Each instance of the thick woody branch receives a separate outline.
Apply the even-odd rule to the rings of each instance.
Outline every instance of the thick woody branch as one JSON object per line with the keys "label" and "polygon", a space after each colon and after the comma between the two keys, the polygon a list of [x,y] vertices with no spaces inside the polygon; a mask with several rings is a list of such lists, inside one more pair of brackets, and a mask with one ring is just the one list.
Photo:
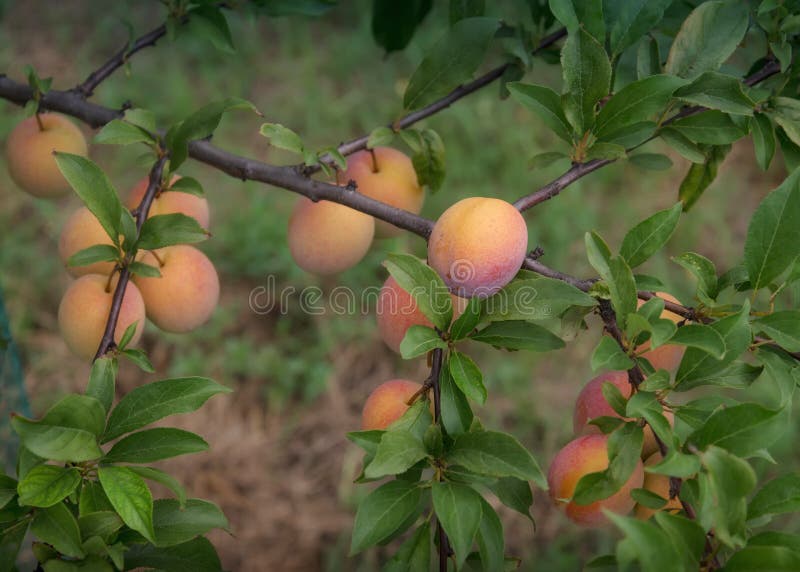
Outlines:
{"label": "thick woody branch", "polygon": [[[115,347],[115,334],[123,300],[130,278],[130,273],[128,265],[129,259],[122,266],[116,287],[113,296],[108,318],[99,347],[94,358],[95,360],[103,356]],[[135,210],[136,227],[138,235],[146,219],[162,179],[163,170],[168,159],[168,155],[162,155],[154,165],[150,172],[148,186],[142,200]]]}

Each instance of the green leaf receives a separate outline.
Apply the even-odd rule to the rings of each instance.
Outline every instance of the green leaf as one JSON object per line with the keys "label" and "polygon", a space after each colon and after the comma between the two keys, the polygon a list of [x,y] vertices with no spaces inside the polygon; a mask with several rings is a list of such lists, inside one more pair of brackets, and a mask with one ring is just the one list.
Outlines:
{"label": "green leaf", "polygon": [[170,168],[173,172],[188,158],[188,145],[190,141],[201,139],[211,136],[221,121],[223,114],[229,111],[241,109],[248,110],[260,115],[258,111],[253,104],[243,99],[235,97],[229,97],[223,100],[211,103],[201,108],[179,123],[170,128],[166,136],[167,145],[170,151]]}
{"label": "green leaf", "polygon": [[654,115],[663,112],[674,91],[686,82],[674,76],[662,75],[655,75],[632,82],[611,97],[598,114],[592,131],[602,140],[608,135],[620,129],[649,119]]}
{"label": "green leaf", "polygon": [[137,248],[144,250],[154,250],[173,245],[195,243],[205,240],[208,236],[208,231],[202,228],[195,218],[179,213],[157,215],[148,218],[143,225],[137,243]]}
{"label": "green leaf", "polygon": [[395,134],[394,130],[385,126],[380,126],[372,131],[370,134],[366,145],[368,149],[373,149],[377,147],[389,145],[394,140]]}
{"label": "green leaf", "polygon": [[111,407],[115,392],[115,382],[118,368],[118,364],[115,358],[103,357],[96,359],[92,365],[89,382],[86,391],[87,396],[93,397],[99,401],[107,413]]}
{"label": "green leaf", "polygon": [[79,498],[79,514],[80,516],[99,511],[112,511],[113,507],[110,502],[101,485],[98,481],[90,480],[84,480],[81,487]]}
{"label": "green leaf", "polygon": [[533,496],[528,482],[514,477],[502,477],[488,487],[498,498],[503,504],[525,516],[532,520],[530,509],[533,503]]}
{"label": "green leaf", "polygon": [[624,424],[610,434],[608,441],[608,468],[602,472],[592,473],[583,476],[577,483],[571,500],[578,505],[584,505],[613,496],[628,480],[640,461],[643,438],[642,428],[635,422]]}
{"label": "green leaf", "polygon": [[455,383],[468,398],[483,404],[485,403],[487,395],[486,389],[483,383],[483,376],[479,368],[470,357],[453,349],[448,360],[448,367],[453,380]]}
{"label": "green leaf", "polygon": [[121,350],[120,354],[138,366],[143,371],[147,373],[154,373],[155,369],[144,351],[140,349],[125,349]]}
{"label": "green leaf", "polygon": [[483,308],[483,300],[476,298],[470,298],[463,312],[452,324],[450,328],[450,338],[455,341],[466,338],[477,326],[481,319]]}
{"label": "green leaf", "polygon": [[461,434],[455,437],[453,445],[446,457],[449,463],[460,465],[478,474],[496,477],[514,477],[524,480],[533,480],[542,490],[547,488],[546,480],[540,468],[535,460],[522,444],[512,436],[505,433],[489,431],[480,431]]}
{"label": "green leaf", "polygon": [[151,542],[156,542],[153,527],[153,501],[151,493],[142,477],[128,467],[102,466],[98,468],[99,480],[111,504],[127,526],[139,533]]}
{"label": "green leaf", "polygon": [[637,49],[637,62],[636,64],[637,78],[641,79],[662,73],[662,61],[657,40],[652,37],[645,37],[640,43]]}
{"label": "green leaf", "polygon": [[[103,454],[98,445],[96,435],[85,428],[87,423],[94,423],[90,417],[81,419],[82,415],[93,415],[90,408],[81,406],[89,402],[80,402],[76,398],[83,396],[71,395],[66,398],[74,407],[57,408],[56,414],[50,417],[46,414],[40,421],[34,421],[18,416],[11,417],[11,425],[20,437],[23,445],[33,453],[40,457],[56,461],[73,462],[87,461],[100,458]],[[104,412],[98,401],[93,400],[101,410],[104,419]],[[71,417],[71,413],[78,417]]]}
{"label": "green leaf", "polygon": [[605,38],[605,23],[603,19],[603,8],[600,1],[562,0],[550,0],[549,5],[550,10],[555,18],[565,26],[569,34],[577,33],[582,26],[597,40],[602,43]]}
{"label": "green leaf", "polygon": [[68,468],[51,465],[40,465],[31,469],[21,481],[18,486],[19,504],[40,507],[49,507],[55,505],[76,490],[81,481],[81,475],[77,468]]}
{"label": "green leaf", "polygon": [[161,277],[161,273],[159,268],[154,266],[137,261],[133,261],[128,266],[129,270],[132,275],[137,275],[142,277],[155,278]]}
{"label": "green leaf", "polygon": [[679,198],[684,206],[684,211],[688,211],[700,197],[705,190],[715,179],[717,175],[718,168],[730,150],[730,145],[712,147],[708,150],[707,157],[704,163],[700,164],[692,164],[680,186],[679,191]]}
{"label": "green leaf", "polygon": [[719,292],[716,268],[713,262],[707,258],[699,254],[692,252],[688,252],[671,258],[672,260],[693,274],[698,279],[698,291],[708,298],[715,299]]}
{"label": "green leaf", "polygon": [[757,290],[767,285],[782,273],[796,257],[796,246],[800,240],[800,170],[796,170],[780,186],[765,197],[755,211],[749,225],[744,250],[744,258],[752,289]]}
{"label": "green leaf", "polygon": [[561,58],[565,95],[566,116],[577,134],[582,134],[594,125],[595,106],[603,98],[609,94],[612,71],[610,62],[602,45],[584,29],[580,28],[576,33],[569,35],[562,49]]}
{"label": "green leaf", "polygon": [[800,473],[792,472],[771,480],[758,491],[749,503],[747,515],[748,521],[764,516],[790,513],[800,510]]}
{"label": "green leaf", "polygon": [[758,331],[765,333],[784,349],[790,352],[800,352],[800,311],[796,310],[786,310],[772,313],[757,320],[753,323],[753,327]]}
{"label": "green leaf", "polygon": [[593,352],[591,358],[591,367],[593,372],[600,370],[626,370],[633,367],[633,362],[621,349],[618,343],[608,336],[602,336],[600,341]]}
{"label": "green leaf", "polygon": [[713,445],[723,448],[738,456],[745,457],[770,446],[788,430],[789,415],[787,410],[772,410],[755,403],[744,403],[718,410],[707,419],[705,424],[691,434],[688,440],[701,450]]}
{"label": "green leaf", "polygon": [[672,44],[666,64],[666,73],[692,79],[707,71],[713,71],[719,68],[735,50],[743,38],[749,23],[748,5],[738,2],[711,1],[703,3],[694,10],[683,23]]}
{"label": "green leaf", "polygon": [[[429,129],[419,130],[419,145],[412,156],[412,164],[415,170],[420,186],[427,186],[433,194],[440,189],[444,181],[446,172],[445,151],[444,143],[436,131]],[[406,130],[402,133],[406,133],[410,130]]]}
{"label": "green leaf", "polygon": [[175,478],[161,470],[150,467],[128,466],[127,468],[143,478],[161,484],[173,492],[182,506],[186,504],[186,493],[184,488]]}
{"label": "green leaf", "polygon": [[79,251],[69,257],[66,263],[68,267],[78,267],[85,266],[99,262],[116,262],[120,257],[119,249],[115,246],[104,244],[98,244]]}
{"label": "green leaf", "polygon": [[725,572],[761,572],[765,570],[772,572],[792,572],[800,569],[800,552],[781,546],[748,546],[733,554],[725,564]]}
{"label": "green leaf", "polygon": [[124,111],[124,121],[128,123],[136,126],[150,133],[154,133],[157,129],[155,114],[151,111],[140,108],[131,108]]}
{"label": "green leaf", "polygon": [[511,320],[539,320],[556,318],[569,308],[575,306],[590,308],[596,305],[597,300],[573,286],[562,281],[535,275],[531,273],[523,272],[520,279],[514,280],[484,302],[484,317],[490,321]]}
{"label": "green leaf", "polygon": [[82,538],[88,539],[93,536],[98,536],[106,540],[115,532],[121,528],[124,524],[118,515],[112,511],[96,511],[79,516],[78,523]]}
{"label": "green leaf", "polygon": [[85,554],[81,546],[80,532],[76,518],[63,502],[61,502],[52,506],[35,511],[31,526],[31,531],[36,538],[51,545],[62,554],[76,558],[83,558]]}
{"label": "green leaf", "polygon": [[170,184],[169,188],[161,192],[180,192],[200,197],[206,196],[201,184],[197,179],[190,177],[186,177],[184,176]]}
{"label": "green leaf", "polygon": [[134,389],[124,397],[112,411],[108,421],[108,425],[102,441],[104,443],[154,422],[166,416],[194,411],[204,404],[210,397],[222,393],[230,393],[230,389],[207,378],[195,377],[186,377],[153,382]]}
{"label": "green leaf", "polygon": [[6,506],[17,494],[17,488],[18,484],[16,480],[4,474],[0,473],[0,509]]}
{"label": "green leaf", "polygon": [[501,521],[493,508],[481,497],[481,518],[480,525],[477,532],[476,539],[478,545],[482,563],[487,570],[502,570],[504,565],[504,542],[503,527]]}
{"label": "green leaf", "polygon": [[274,123],[263,123],[260,129],[260,134],[268,139],[273,146],[298,154],[302,154],[305,148],[299,135],[290,129],[280,124]]}
{"label": "green leaf", "polygon": [[538,153],[529,159],[527,165],[528,169],[534,170],[547,168],[559,161],[570,158],[565,152],[553,151],[551,152],[546,152]]}
{"label": "green leaf", "polygon": [[156,140],[144,129],[126,121],[115,119],[103,126],[99,133],[95,136],[94,143],[100,144],[127,145],[141,142],[150,145],[154,145]]}
{"label": "green leaf", "polygon": [[625,236],[621,245],[620,254],[627,262],[631,268],[638,266],[644,262],[665,245],[674,232],[680,217],[682,206],[680,202],[672,207],[658,212],[633,227]]}
{"label": "green leaf", "polygon": [[24,519],[3,529],[0,535],[0,572],[18,572],[15,564],[23,542],[25,539],[29,525],[29,519]]}
{"label": "green leaf", "polygon": [[228,54],[232,54],[236,52],[230,30],[224,12],[214,5],[194,7],[189,12],[190,17],[189,24],[194,34],[201,36],[209,40],[215,49]]}
{"label": "green leaf", "polygon": [[209,446],[204,439],[194,433],[174,428],[155,428],[141,431],[128,435],[116,443],[104,458],[104,462],[115,463],[147,463],[186,454],[190,454],[207,450]]}
{"label": "green leaf", "polygon": [[684,566],[686,570],[698,568],[704,554],[706,539],[705,531],[697,522],[686,517],[665,512],[659,512],[654,517],[657,524],[663,529],[667,536],[677,548],[679,553],[684,561]]}
{"label": "green leaf", "polygon": [[404,107],[408,110],[418,109],[445,95],[460,84],[470,79],[482,61],[490,41],[499,27],[498,19],[481,17],[463,19],[454,24],[432,48],[412,75],[404,95]]}
{"label": "green leaf", "polygon": [[422,492],[417,484],[402,480],[395,480],[384,484],[370,493],[359,505],[355,520],[352,536],[350,553],[355,554],[388,538],[412,516],[418,509]]}
{"label": "green leaf", "polygon": [[665,155],[657,153],[636,153],[628,156],[629,161],[635,166],[645,170],[657,171],[666,170],[672,167],[673,164],[671,159]]}
{"label": "green leaf", "polygon": [[394,2],[390,0],[375,0],[372,4],[372,34],[377,44],[383,48],[387,53],[404,49],[412,38],[416,29],[430,10],[432,5],[432,0],[413,0],[406,2]]}
{"label": "green leaf", "polygon": [[455,483],[439,482],[433,481],[431,488],[433,504],[437,517],[449,539],[455,553],[456,569],[460,569],[470,550],[479,528],[482,515],[482,499],[478,493],[469,486]]}
{"label": "green leaf", "polygon": [[666,9],[672,4],[671,0],[627,0],[620,2],[604,2],[605,19],[609,28],[609,44],[614,58],[630,46],[634,45],[643,35],[651,31],[661,20]]}
{"label": "green leaf", "polygon": [[548,87],[518,82],[511,82],[506,85],[511,95],[516,101],[537,114],[540,118],[559,138],[571,143],[572,139],[572,129],[563,111],[560,96]]}
{"label": "green leaf", "polygon": [[675,97],[687,103],[701,106],[731,114],[752,115],[756,104],[751,98],[744,93],[742,83],[735,77],[712,71],[708,71],[698,77],[688,85],[675,90]]}
{"label": "green leaf", "polygon": [[119,244],[120,222],[123,207],[116,191],[107,177],[95,163],[84,157],[61,152],[55,152],[55,159],[63,175],[87,207],[94,215],[114,244]]}
{"label": "green leaf", "polygon": [[147,569],[155,569],[165,572],[184,572],[188,570],[195,572],[221,572],[223,569],[216,551],[210,541],[202,536],[188,542],[170,547],[159,547],[143,544],[133,544],[125,554],[125,567],[130,570],[142,568]]}
{"label": "green leaf", "polygon": [[562,340],[543,327],[529,322],[514,320],[493,322],[470,337],[470,339],[498,347],[513,350],[529,349],[528,350],[543,352],[562,348],[565,344]]}
{"label": "green leaf", "polygon": [[402,254],[389,254],[384,265],[398,284],[402,288],[412,296],[423,314],[437,327],[442,331],[446,331],[451,322],[453,313],[452,300],[445,284],[436,272],[421,260],[410,255]]}
{"label": "green leaf", "polygon": [[671,128],[676,130],[695,143],[721,145],[731,143],[745,136],[746,132],[741,126],[733,122],[729,116],[720,111],[711,110],[682,118],[670,124]]}
{"label": "green leaf", "polygon": [[399,347],[401,355],[404,359],[410,359],[426,353],[435,349],[446,349],[447,345],[434,330],[426,326],[412,325],[407,331]]}
{"label": "green leaf", "polygon": [[678,131],[668,127],[661,130],[659,134],[662,140],[683,157],[694,163],[705,163],[706,159],[706,155],[701,148]]}
{"label": "green leaf", "polygon": [[766,114],[756,113],[752,125],[752,136],[756,158],[760,168],[764,171],[768,169],[775,152],[775,142],[774,129],[772,123]]}
{"label": "green leaf", "polygon": [[229,526],[228,520],[216,504],[200,499],[188,499],[184,508],[175,499],[159,499],[153,502],[153,526],[155,531],[156,545],[162,547],[179,545],[214,529],[220,529],[227,530]]}
{"label": "green leaf", "polygon": [[421,440],[411,433],[403,430],[391,430],[384,433],[378,446],[373,460],[364,470],[365,477],[369,479],[375,479],[390,475],[401,474],[426,457],[427,453]]}
{"label": "green leaf", "polygon": [[430,522],[426,521],[418,527],[416,531],[403,543],[393,557],[389,560],[384,568],[384,572],[414,572],[418,570],[426,570],[430,569],[431,549]]}
{"label": "green leaf", "polygon": [[621,569],[633,569],[629,563],[634,560],[638,561],[643,572],[659,572],[663,570],[665,563],[675,563],[680,562],[681,556],[672,543],[666,542],[664,532],[653,523],[649,521],[641,521],[634,518],[622,516],[610,511],[604,511],[609,520],[621,530],[625,537],[617,546],[617,559]]}
{"label": "green leaf", "polygon": [[459,435],[468,431],[473,420],[473,414],[466,397],[454,382],[447,368],[443,368],[439,381],[440,385],[441,419],[443,425],[448,434],[452,437]]}
{"label": "green leaf", "polygon": [[725,340],[721,334],[716,330],[707,325],[695,324],[686,324],[676,330],[675,334],[670,338],[669,343],[683,345],[695,348],[705,352],[714,358],[719,360],[724,357],[726,349]]}
{"label": "green leaf", "polygon": [[776,97],[772,99],[772,104],[769,113],[776,123],[780,126],[791,141],[796,145],[800,145],[800,126],[797,125],[800,120],[800,101],[792,98],[784,97]]}
{"label": "green leaf", "polygon": [[719,360],[699,349],[690,348],[686,351],[675,378],[675,389],[681,391],[695,387],[697,383],[709,376],[717,374],[742,354],[750,344],[751,334],[747,319],[750,304],[746,303],[739,313],[723,318],[707,326],[717,331],[723,337],[727,350],[723,359]]}
{"label": "green leaf", "polygon": [[707,528],[713,524],[716,537],[723,543],[731,547],[739,547],[745,544],[747,504],[746,498],[755,486],[757,481],[755,473],[746,461],[718,447],[712,446],[702,455],[702,461],[707,475],[700,474],[700,523]]}

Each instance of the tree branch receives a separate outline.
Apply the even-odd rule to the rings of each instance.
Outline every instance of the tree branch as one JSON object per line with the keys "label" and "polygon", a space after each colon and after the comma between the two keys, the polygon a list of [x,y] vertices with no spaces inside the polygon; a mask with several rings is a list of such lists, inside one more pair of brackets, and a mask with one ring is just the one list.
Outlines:
{"label": "tree branch", "polygon": [[[103,356],[116,346],[114,338],[123,300],[130,278],[129,264],[133,261],[127,258],[120,270],[119,278],[113,295],[111,307],[101,341],[93,361]],[[150,172],[148,187],[139,205],[134,209],[136,213],[135,217],[138,236],[150,210],[153,201],[160,185],[164,167],[168,159],[168,155],[164,154],[156,162]]]}

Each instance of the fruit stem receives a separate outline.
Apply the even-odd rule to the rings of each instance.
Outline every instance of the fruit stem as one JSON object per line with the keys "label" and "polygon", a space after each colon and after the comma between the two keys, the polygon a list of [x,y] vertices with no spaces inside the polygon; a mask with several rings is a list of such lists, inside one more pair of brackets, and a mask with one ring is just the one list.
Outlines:
{"label": "fruit stem", "polygon": [[370,148],[369,151],[372,161],[372,172],[374,173],[378,173],[379,171],[376,155],[374,149]]}
{"label": "fruit stem", "polygon": [[111,286],[113,278],[119,268],[120,267],[115,265],[114,267],[109,274],[105,287],[105,292],[110,294],[111,290]]}
{"label": "fruit stem", "polygon": [[164,266],[164,262],[160,256],[159,258],[159,256],[155,250],[150,250],[149,252],[151,253],[158,263],[160,268]]}
{"label": "fruit stem", "polygon": [[38,125],[40,131],[45,131],[45,127],[41,119],[40,114],[38,111],[35,114],[36,121]]}

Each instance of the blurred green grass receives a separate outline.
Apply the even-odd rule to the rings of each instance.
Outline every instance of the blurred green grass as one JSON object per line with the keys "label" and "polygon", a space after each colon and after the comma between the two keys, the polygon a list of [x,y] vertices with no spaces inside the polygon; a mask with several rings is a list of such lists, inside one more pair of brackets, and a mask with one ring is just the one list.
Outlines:
{"label": "blurred green grass", "polygon": [[[279,122],[300,133],[310,147],[323,148],[368,132],[402,114],[402,90],[413,69],[433,41],[444,10],[438,4],[406,51],[385,58],[370,37],[369,2],[347,2],[319,21],[300,18],[266,20],[230,19],[238,54],[222,54],[200,38],[181,37],[135,55],[128,76],[121,71],[98,89],[96,100],[114,107],[126,102],[153,110],[163,126],[214,99],[235,95],[252,100],[270,122]],[[333,369],[331,356],[349,347],[374,347],[377,337],[371,317],[327,315],[311,317],[292,304],[285,315],[255,316],[248,307],[248,293],[274,275],[277,288],[319,286],[327,293],[340,284],[357,292],[380,285],[386,275],[380,264],[387,252],[405,249],[424,257],[424,243],[413,236],[377,243],[362,263],[333,280],[320,280],[299,270],[289,258],[284,231],[295,196],[278,189],[238,181],[191,161],[183,171],[202,180],[212,206],[212,239],[203,247],[219,268],[223,281],[223,304],[209,325],[194,334],[177,336],[159,334],[148,324],[150,340],[156,337],[169,348],[162,372],[166,375],[209,374],[230,383],[257,379],[269,409],[293,408],[295,403],[312,401],[325,391]],[[513,200],[556,177],[564,165],[533,171],[527,169],[527,158],[556,146],[556,140],[536,118],[511,101],[501,101],[495,84],[425,122],[440,133],[447,148],[447,178],[443,190],[427,199],[422,215],[433,218],[461,197],[486,195]],[[676,157],[674,167],[661,173],[645,172],[620,163],[594,173],[528,214],[531,247],[542,246],[545,264],[581,276],[592,274],[583,253],[583,233],[595,229],[615,248],[632,224],[677,201],[677,186],[689,164]],[[47,379],[63,375],[63,363],[44,357],[40,335],[55,332],[54,315],[67,278],[54,254],[59,228],[72,207],[27,199],[6,180],[0,189],[0,284],[7,294],[14,333],[21,342],[29,378]],[[158,24],[161,12],[155,2],[32,3],[11,8],[3,21],[0,68],[18,80],[25,64],[32,63],[43,76],[55,75],[55,87],[65,89],[78,82],[124,39],[120,21],[131,21],[138,35]],[[487,424],[508,426],[533,448],[542,462],[570,437],[572,400],[589,376],[588,356],[600,330],[598,325],[558,355],[510,354],[468,348],[486,372],[491,398],[482,415]],[[744,233],[752,209],[777,179],[757,172],[747,143],[736,150],[697,207],[685,216],[667,248],[642,269],[661,278],[677,296],[690,304],[691,280],[669,257],[691,249],[706,255],[723,271],[740,259]],[[539,570],[575,570],[592,551],[611,548],[610,535],[574,531],[560,520],[532,546]],[[241,111],[225,118],[213,141],[221,147],[268,161],[288,164],[294,158],[273,149],[257,134],[261,119]],[[148,171],[134,152],[97,146],[92,154],[123,192]],[[558,86],[557,69],[537,60],[526,80]],[[16,107],[0,102],[0,134],[4,136],[23,115]],[[345,544],[329,547],[330,570],[341,570]],[[418,372],[417,366],[389,356],[398,377]],[[780,458],[792,457],[791,435],[776,449]],[[34,405],[52,400],[52,395],[34,395]],[[500,60],[496,51],[485,66]],[[59,344],[56,335],[45,343]]]}

